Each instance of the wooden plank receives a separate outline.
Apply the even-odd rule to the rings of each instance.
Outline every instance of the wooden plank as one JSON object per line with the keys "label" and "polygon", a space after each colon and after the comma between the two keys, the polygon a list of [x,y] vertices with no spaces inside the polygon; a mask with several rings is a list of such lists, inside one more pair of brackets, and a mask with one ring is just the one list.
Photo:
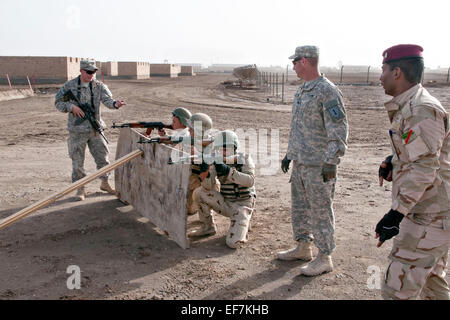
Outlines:
{"label": "wooden plank", "polygon": [[132,128],[121,128],[116,151],[116,159],[139,147],[144,152],[144,156],[135,159],[115,170],[115,186],[120,200],[130,204],[143,216],[147,218],[180,246],[184,249],[189,248],[189,240],[186,235],[187,221],[187,199],[189,186],[190,168],[189,164],[181,164],[171,165],[167,164],[173,148],[155,143],[151,144],[138,144],[137,142],[142,135]]}
{"label": "wooden plank", "polygon": [[79,180],[73,183],[68,187],[60,192],[53,195],[25,208],[18,212],[0,221],[0,229],[10,225],[24,218],[34,212],[60,199],[69,193],[73,192],[78,188],[86,184],[110,171],[111,171],[129,161],[143,155],[143,152],[140,150],[134,150],[129,153],[124,155],[116,161],[102,168],[94,173]]}

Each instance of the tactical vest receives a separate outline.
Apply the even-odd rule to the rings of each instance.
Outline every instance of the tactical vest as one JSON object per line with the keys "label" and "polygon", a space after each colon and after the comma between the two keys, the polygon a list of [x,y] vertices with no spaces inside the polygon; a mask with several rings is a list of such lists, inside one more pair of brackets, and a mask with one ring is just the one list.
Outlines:
{"label": "tactical vest", "polygon": [[[234,183],[221,183],[220,188],[220,192],[225,199],[233,201],[247,199],[255,195],[254,187],[244,187]],[[243,166],[244,165],[240,164],[233,165],[235,164],[231,165],[230,166],[230,167],[235,168],[237,171],[242,172],[242,168]]]}

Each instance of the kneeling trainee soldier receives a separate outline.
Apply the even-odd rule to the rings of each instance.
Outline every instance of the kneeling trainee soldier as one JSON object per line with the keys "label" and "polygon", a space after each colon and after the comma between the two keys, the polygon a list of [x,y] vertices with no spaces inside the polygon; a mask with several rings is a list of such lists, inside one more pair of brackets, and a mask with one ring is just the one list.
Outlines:
{"label": "kneeling trainee soldier", "polygon": [[[207,166],[206,170],[202,168],[203,173],[200,176],[202,180],[201,186],[194,191],[194,199],[199,204],[200,208],[199,216],[203,226],[199,229],[193,231],[188,234],[190,236],[196,236],[211,235],[216,233],[216,228],[213,217],[211,213],[211,209],[222,215],[230,218],[230,227],[226,237],[226,244],[231,248],[237,248],[248,240],[248,230],[251,217],[255,206],[256,194],[254,186],[255,180],[255,166],[253,161],[250,156],[243,153],[236,153],[239,146],[239,141],[237,135],[231,131],[227,130],[218,133],[215,138],[213,144],[213,148],[223,155],[223,163],[215,163]],[[217,186],[220,182],[220,191],[217,191]]]}
{"label": "kneeling trainee soldier", "polygon": [[[200,140],[202,141],[210,138],[209,133],[212,128],[213,124],[212,120],[207,114],[201,113],[195,113],[187,122],[188,132],[191,138],[197,138],[194,133],[194,124],[199,122],[200,126]],[[193,215],[201,210],[200,209],[197,204],[194,197],[194,190],[201,186],[200,173],[200,168],[199,164],[191,164],[191,175],[189,181],[188,211],[188,215]],[[191,153],[198,153],[207,152],[210,148],[210,146],[207,146],[204,151],[200,142],[200,145],[195,145],[202,150],[198,150],[193,146]]]}

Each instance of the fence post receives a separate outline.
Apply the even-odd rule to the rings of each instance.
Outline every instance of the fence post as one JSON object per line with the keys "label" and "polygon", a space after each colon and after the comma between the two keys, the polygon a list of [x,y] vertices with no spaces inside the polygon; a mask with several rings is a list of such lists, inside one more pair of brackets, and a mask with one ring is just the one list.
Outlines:
{"label": "fence post", "polygon": [[273,73],[272,78],[272,96],[275,96],[275,73]]}
{"label": "fence post", "polygon": [[272,74],[270,71],[269,76],[269,94],[272,90],[273,85],[272,80]]}
{"label": "fence post", "polygon": [[369,83],[369,76],[370,70],[370,66],[368,67],[367,76],[367,83]]}
{"label": "fence post", "polygon": [[279,85],[278,80],[278,72],[276,75],[276,96],[278,99],[278,83]]}
{"label": "fence post", "polygon": [[267,74],[268,73],[264,72],[263,76],[264,90],[267,91]]}
{"label": "fence post", "polygon": [[447,84],[449,82],[450,68],[450,67],[449,67],[447,75]]}
{"label": "fence post", "polygon": [[284,103],[284,72],[282,75],[282,103]]}
{"label": "fence post", "polygon": [[12,89],[11,83],[9,77],[9,76],[10,75],[6,74],[7,80],[9,84],[10,89]]}
{"label": "fence post", "polygon": [[342,83],[343,77],[343,70],[344,66],[342,64],[341,68],[340,79],[340,83]]}
{"label": "fence post", "polygon": [[35,87],[35,72],[33,72],[33,90],[35,91],[36,90]]}
{"label": "fence post", "polygon": [[286,70],[286,84],[288,81],[288,71],[289,65],[287,65]]}

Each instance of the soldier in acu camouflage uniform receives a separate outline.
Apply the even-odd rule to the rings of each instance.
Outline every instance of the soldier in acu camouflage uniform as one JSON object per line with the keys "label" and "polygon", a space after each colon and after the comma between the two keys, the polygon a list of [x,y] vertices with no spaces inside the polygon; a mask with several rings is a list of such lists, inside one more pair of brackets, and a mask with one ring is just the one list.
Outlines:
{"label": "soldier in acu camouflage uniform", "polygon": [[296,92],[293,105],[288,151],[282,162],[282,170],[286,173],[289,169],[290,160],[294,162],[291,178],[291,211],[294,240],[298,242],[297,247],[284,251],[278,252],[277,258],[281,260],[293,260],[298,259],[308,261],[312,259],[312,240],[319,250],[317,258],[299,270],[302,275],[313,276],[333,270],[331,254],[335,248],[334,237],[334,215],[332,206],[338,165],[347,148],[348,126],[342,95],[335,85],[320,74],[318,65],[319,49],[314,46],[302,46],[296,48],[294,55],[288,58],[293,59],[294,69],[299,77],[306,81]]}
{"label": "soldier in acu camouflage uniform", "polygon": [[[84,168],[85,150],[87,144],[98,168],[99,169],[109,164],[108,156],[109,150],[106,143],[99,133],[94,130],[87,119],[80,124],[76,124],[77,118],[82,118],[84,114],[80,107],[69,101],[65,97],[66,93],[70,90],[73,94],[83,104],[87,103],[95,113],[95,117],[104,129],[106,126],[101,118],[100,111],[100,102],[110,109],[117,109],[125,105],[124,101],[118,100],[114,100],[111,93],[105,84],[94,79],[94,74],[98,69],[95,64],[95,61],[87,60],[80,61],[80,76],[65,83],[58,92],[55,99],[55,105],[58,110],[62,112],[69,113],[67,128],[69,132],[68,145],[68,149],[69,155],[72,160],[72,183],[86,176]],[[101,181],[100,189],[114,195],[115,192],[108,183],[108,174],[100,177]],[[78,188],[76,198],[83,201],[85,197],[85,186]]]}
{"label": "soldier in acu camouflage uniform", "polygon": [[397,45],[384,51],[382,73],[380,79],[386,93],[394,98],[385,104],[391,124],[389,132],[394,154],[386,159],[380,167],[380,186],[383,182],[383,178],[393,182],[392,191],[392,208],[376,225],[376,237],[379,238],[378,247],[385,241],[395,236],[392,250],[389,256],[390,262],[382,289],[382,296],[386,299],[413,299],[419,297],[426,299],[449,299],[449,286],[445,279],[448,252],[450,241],[450,158],[449,115],[437,99],[432,96],[420,84],[424,68],[421,47],[416,45]]}
{"label": "soldier in acu camouflage uniform", "polygon": [[255,205],[256,194],[254,185],[255,183],[255,166],[250,156],[242,153],[238,153],[239,143],[238,138],[234,132],[227,130],[218,133],[214,138],[213,147],[216,150],[223,156],[223,163],[218,162],[210,165],[206,165],[206,171],[202,167],[200,176],[202,180],[201,186],[194,191],[194,199],[199,205],[201,210],[199,211],[200,220],[203,224],[201,228],[196,230],[191,231],[188,235],[192,237],[196,236],[211,235],[216,233],[216,228],[212,214],[212,209],[219,214],[230,218],[230,225],[229,230],[226,236],[226,244],[231,248],[237,248],[244,244],[248,239],[248,230],[251,218]]}

